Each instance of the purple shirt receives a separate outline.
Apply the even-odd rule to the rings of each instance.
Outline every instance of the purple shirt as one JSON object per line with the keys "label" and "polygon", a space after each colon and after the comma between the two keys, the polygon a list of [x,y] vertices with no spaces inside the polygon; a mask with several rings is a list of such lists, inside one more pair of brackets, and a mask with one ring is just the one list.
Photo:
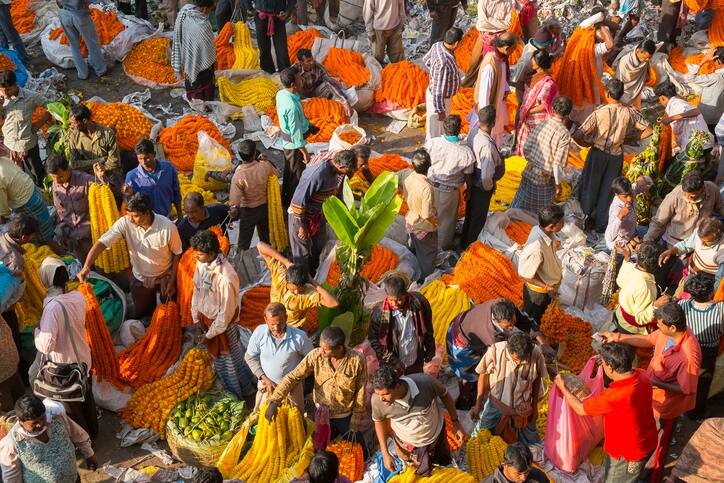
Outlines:
{"label": "purple shirt", "polygon": [[91,230],[88,197],[89,187],[95,178],[89,174],[73,170],[68,183],[64,185],[53,182],[52,187],[53,202],[57,213],[62,234],[73,240],[82,240],[91,238]]}

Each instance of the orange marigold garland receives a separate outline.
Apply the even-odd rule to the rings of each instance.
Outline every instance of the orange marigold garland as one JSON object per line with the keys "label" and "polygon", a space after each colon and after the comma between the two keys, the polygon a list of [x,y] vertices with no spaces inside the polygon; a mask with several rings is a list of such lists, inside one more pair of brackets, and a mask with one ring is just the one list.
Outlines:
{"label": "orange marigold garland", "polygon": [[520,21],[519,15],[516,9],[512,9],[512,15],[511,26],[507,31],[513,33],[516,37],[516,43],[514,51],[511,54],[508,59],[510,65],[515,65],[521,56],[524,46],[523,42],[520,39],[522,35],[522,25]]}
{"label": "orange marigold garland", "polygon": [[454,56],[457,64],[461,71],[466,72],[469,68],[471,60],[473,48],[479,36],[479,32],[475,26],[471,26],[468,32],[467,32],[454,52]]}
{"label": "orange marigold garland", "polygon": [[37,17],[34,12],[28,7],[32,0],[14,0],[10,3],[10,7],[12,22],[17,31],[21,34],[25,34],[31,32],[35,27],[34,21]]}
{"label": "orange marigold garland", "polygon": [[[307,138],[307,142],[326,142],[330,140],[335,129],[342,124],[346,124],[348,120],[343,107],[339,102],[332,100],[321,98],[312,98],[302,103],[304,113],[310,123],[317,127],[321,130],[314,135]],[[267,113],[276,126],[280,126],[275,106],[271,106],[267,111]]]}
{"label": "orange marigold garland", "polygon": [[452,420],[449,413],[445,412],[444,417],[446,437],[451,452],[454,452],[458,450],[462,447],[462,443],[458,440],[454,432],[453,427]]}
{"label": "orange marigold garland", "polygon": [[592,329],[591,324],[582,319],[568,314],[560,308],[560,300],[554,300],[548,307],[541,320],[541,330],[551,344],[561,344],[565,346],[560,362],[568,367],[576,374],[582,370],[585,364],[594,353],[591,344]]}
{"label": "orange marigold garland", "polygon": [[258,286],[247,290],[243,295],[241,301],[241,306],[239,324],[253,331],[256,327],[264,323],[264,311],[266,307],[270,302],[270,286]]}
{"label": "orange marigold garland", "polygon": [[512,220],[506,229],[506,233],[511,240],[521,245],[525,244],[532,229],[532,225],[526,223],[519,220]]}
{"label": "orange marigold garland", "polygon": [[375,178],[385,171],[396,172],[406,169],[411,169],[412,167],[409,163],[402,159],[400,155],[391,153],[387,153],[375,158],[371,158],[368,163],[368,168],[373,177]]}
{"label": "orange marigold garland", "polygon": [[467,118],[473,109],[474,101],[474,88],[469,88],[461,87],[451,99],[451,107],[450,114],[459,116],[461,120],[461,134],[468,134],[470,126]]}
{"label": "orange marigold garland", "polygon": [[119,365],[113,342],[102,312],[96,297],[90,284],[85,283],[78,285],[78,291],[85,297],[87,304],[85,323],[85,331],[86,340],[91,350],[92,365],[91,372],[100,379],[119,385]]}
{"label": "orange marigold garland", "polygon": [[702,75],[711,74],[720,69],[724,67],[724,63],[718,60],[709,60],[703,63],[702,62],[704,55],[700,53],[688,56],[685,60],[686,64],[699,65],[699,69],[697,73]]}
{"label": "orange marigold garland", "polygon": [[683,48],[680,46],[675,46],[671,51],[668,57],[668,61],[672,68],[677,71],[685,74],[688,73],[688,68],[686,65],[686,59],[683,54]]}
{"label": "orange marigold garland", "polygon": [[[95,8],[91,8],[90,13],[98,35],[99,42],[101,46],[107,45],[121,32],[126,28],[117,18],[115,11],[111,10],[105,11]],[[63,45],[69,45],[69,41],[62,27],[58,27],[51,31],[49,36],[50,40],[56,40]],[[88,54],[87,46],[82,36],[80,41],[82,57],[86,57]]]}
{"label": "orange marigold garland", "polygon": [[299,31],[287,37],[287,44],[289,56],[292,62],[296,62],[298,51],[303,48],[311,50],[315,39],[319,37],[324,39],[324,35],[320,31],[315,28],[307,28],[309,29]]}
{"label": "orange marigold garland", "polygon": [[189,172],[193,170],[196,153],[198,149],[198,132],[203,131],[222,145],[229,150],[229,143],[221,134],[221,133],[214,123],[205,117],[196,115],[186,115],[173,126],[162,129],[159,134],[158,140],[163,146],[166,157],[179,171],[185,172]]}
{"label": "orange marigold garland", "polygon": [[179,82],[176,76],[170,61],[170,51],[172,39],[164,37],[154,37],[142,41],[137,44],[126,57],[123,62],[124,70],[131,76],[141,78],[162,85],[174,85]]}
{"label": "orange marigold garland", "polygon": [[91,111],[92,120],[103,126],[114,128],[118,147],[123,150],[133,150],[137,143],[141,140],[149,137],[152,126],[151,121],[139,110],[134,106],[120,102],[103,104],[92,102],[87,105]]}
{"label": "orange marigold garland", "polygon": [[368,83],[371,77],[370,72],[365,65],[363,56],[358,52],[347,49],[333,47],[328,52],[323,63],[329,74],[339,79],[349,87],[358,87]]}
{"label": "orange marigold garland", "polygon": [[404,60],[396,63],[389,64],[382,69],[382,78],[380,86],[375,92],[375,102],[380,103],[384,101],[388,101],[406,109],[414,108],[424,101],[425,97],[425,92],[429,82],[428,74],[418,66],[408,61]]}
{"label": "orange marigold garland", "polygon": [[713,8],[713,18],[708,30],[708,36],[711,49],[712,48],[724,46],[724,5],[718,5],[718,8]]}
{"label": "orange marigold garland", "polygon": [[338,457],[339,463],[339,474],[354,482],[362,480],[365,470],[365,464],[362,447],[359,443],[355,443],[345,440],[336,440],[327,445],[326,450],[332,452]]}
{"label": "orange marigold garland", "polygon": [[235,61],[235,56],[233,46],[231,41],[234,31],[234,26],[231,22],[227,22],[217,35],[215,40],[216,56],[216,70],[224,70],[231,69]]}
{"label": "orange marigold garland", "polygon": [[[379,244],[377,244],[372,247],[370,258],[362,267],[362,276],[374,283],[379,282],[380,278],[387,272],[397,267],[399,260],[398,256],[390,249]],[[332,286],[337,286],[341,275],[339,267],[335,259],[330,266],[327,278],[327,282]]]}
{"label": "orange marigold garland", "polygon": [[592,27],[584,29],[579,27],[573,33],[566,47],[564,55],[554,76],[557,84],[562,95],[568,96],[573,100],[574,104],[579,106],[585,103],[596,104],[596,89],[601,97],[603,93],[603,86],[595,65],[594,49],[595,45],[595,29]]}

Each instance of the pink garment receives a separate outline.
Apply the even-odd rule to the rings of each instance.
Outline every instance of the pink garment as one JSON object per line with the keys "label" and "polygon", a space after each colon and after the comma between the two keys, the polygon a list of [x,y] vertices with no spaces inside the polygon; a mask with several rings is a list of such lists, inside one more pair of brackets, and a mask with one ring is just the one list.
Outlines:
{"label": "pink garment", "polygon": [[270,37],[274,36],[275,32],[275,26],[274,17],[279,17],[279,13],[268,13],[260,11],[257,11],[260,20],[267,20],[268,18],[266,34]]}
{"label": "pink garment", "polygon": [[[519,113],[519,119],[517,128],[518,132],[517,138],[516,155],[523,156],[523,150],[527,138],[534,128],[549,118],[552,113],[552,102],[559,92],[558,86],[550,75],[547,75],[530,88],[526,89]],[[544,112],[540,112],[533,114],[528,114],[531,109],[542,104],[547,108]]]}
{"label": "pink garment", "polygon": [[[46,355],[49,361],[66,364],[80,362],[85,363],[89,369],[91,365],[91,351],[85,337],[85,320],[87,303],[83,295],[78,290],[54,296],[47,296],[43,302],[44,308],[38,327],[35,331],[35,346],[39,352]],[[75,357],[69,334],[66,329],[64,319],[63,306],[67,312],[69,325],[78,352],[79,362]]]}

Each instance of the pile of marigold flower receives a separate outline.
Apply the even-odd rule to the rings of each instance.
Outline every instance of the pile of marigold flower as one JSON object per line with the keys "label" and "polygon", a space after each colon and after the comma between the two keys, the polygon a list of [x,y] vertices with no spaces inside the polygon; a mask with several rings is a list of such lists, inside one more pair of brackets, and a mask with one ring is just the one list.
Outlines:
{"label": "pile of marigold flower", "polygon": [[390,478],[387,483],[477,483],[472,475],[458,468],[452,467],[440,467],[436,466],[432,468],[430,476],[426,477],[416,475],[414,466],[408,466],[400,473]]}
{"label": "pile of marigold flower", "polygon": [[39,246],[29,243],[23,245],[24,276],[26,285],[25,290],[20,300],[16,303],[14,307],[20,328],[34,327],[39,322],[43,309],[43,303],[46,293],[46,289],[40,278],[39,272],[39,268],[43,260],[47,257],[59,257],[46,245]]}
{"label": "pile of marigold flower", "polygon": [[474,477],[476,481],[481,481],[493,473],[503,460],[504,452],[507,446],[501,437],[492,435],[488,429],[481,429],[469,440],[466,449],[466,461],[470,472]]}
{"label": "pile of marigold flower", "polygon": [[339,138],[343,141],[347,142],[348,144],[353,145],[359,142],[362,138],[361,134],[355,130],[349,130],[339,135]]}
{"label": "pile of marigold flower", "polygon": [[[115,11],[111,10],[105,11],[95,8],[91,8],[90,13],[98,35],[99,42],[101,46],[107,45],[121,32],[126,28],[117,18]],[[69,45],[69,41],[62,27],[58,27],[50,32],[49,40],[56,40],[63,45]],[[80,41],[82,57],[86,57],[88,54],[87,46],[82,36]]]}
{"label": "pile of marigold flower", "polygon": [[[385,273],[397,267],[399,260],[398,256],[390,249],[379,244],[377,244],[372,247],[370,258],[362,267],[361,275],[376,284]],[[338,286],[341,275],[340,269],[335,259],[330,266],[327,278],[327,282],[332,286]]]}
{"label": "pile of marigold flower", "polygon": [[[311,143],[318,142],[326,142],[330,140],[335,129],[342,124],[346,124],[348,120],[343,107],[339,102],[332,100],[321,98],[312,98],[302,103],[303,110],[305,115],[311,124],[319,128],[319,132],[307,138],[307,142]],[[267,115],[271,118],[275,125],[279,127],[279,121],[275,106],[271,106],[267,111]]]}
{"label": "pile of marigold flower", "polygon": [[345,440],[336,440],[327,445],[326,450],[332,452],[338,457],[339,463],[339,471],[340,475],[344,476],[353,482],[362,480],[365,470],[365,462],[362,447],[359,443],[355,443]]}
{"label": "pile of marigold flower", "polygon": [[506,229],[506,233],[511,240],[521,245],[525,244],[532,229],[532,225],[519,220],[512,220]]}
{"label": "pile of marigold flower", "polygon": [[425,100],[425,94],[429,81],[428,74],[420,67],[405,60],[395,63],[389,64],[383,68],[381,76],[381,83],[379,88],[375,92],[375,102],[380,103],[386,101],[395,104],[401,108],[409,109],[414,108]]}
{"label": "pile of marigold flower", "polygon": [[34,23],[36,18],[35,12],[28,7],[32,0],[15,0],[10,3],[11,16],[13,25],[20,34],[25,34],[31,32],[35,27]]}
{"label": "pile of marigold flower", "polygon": [[575,373],[579,373],[594,352],[591,346],[592,325],[580,318],[568,314],[560,307],[560,302],[557,300],[549,305],[541,320],[541,330],[546,336],[550,344],[564,344],[565,348],[560,362],[568,367]]}
{"label": "pile of marigold flower", "polygon": [[233,45],[231,41],[234,31],[234,24],[228,21],[219,32],[215,40],[216,58],[216,70],[224,70],[231,69],[235,61],[235,55]]}
{"label": "pile of marigold flower", "polygon": [[358,52],[347,49],[334,47],[329,50],[323,64],[330,75],[339,79],[349,87],[359,87],[369,82],[371,76],[370,71],[366,68],[362,54]]}
{"label": "pile of marigold flower", "polygon": [[412,165],[403,159],[400,155],[391,153],[386,153],[381,156],[369,159],[368,164],[368,168],[371,175],[375,178],[385,171],[389,171],[395,173],[407,169],[411,169]]}
{"label": "pile of marigold flower", "polygon": [[241,308],[239,318],[239,324],[253,331],[257,326],[264,323],[264,310],[271,300],[270,295],[270,286],[257,286],[246,291],[243,295],[241,301]]}
{"label": "pile of marigold flower", "polygon": [[196,155],[198,148],[198,132],[203,131],[227,149],[229,149],[229,143],[221,134],[221,133],[214,123],[205,117],[196,115],[186,115],[173,126],[162,129],[159,134],[158,140],[163,146],[166,157],[179,171],[188,172],[193,170]]}
{"label": "pile of marigold flower", "polygon": [[496,190],[493,195],[490,206],[490,211],[504,211],[510,206],[520,184],[522,177],[522,172],[527,163],[523,157],[517,156],[506,157],[505,164],[506,168],[504,177],[496,182]]}
{"label": "pile of marigold flower", "polygon": [[452,287],[446,287],[444,282],[440,280],[436,280],[421,289],[421,292],[429,302],[432,309],[432,322],[435,340],[439,344],[444,347],[448,328],[452,320],[462,312],[470,309],[470,302],[466,293],[458,288]]}
{"label": "pile of marigold flower", "polygon": [[17,67],[16,66],[10,58],[4,54],[5,53],[0,52],[0,70],[13,70]]}
{"label": "pile of marigold flower", "polygon": [[603,93],[603,85],[596,68],[595,63],[594,49],[596,41],[594,27],[588,28],[577,28],[570,37],[562,60],[554,66],[554,77],[562,95],[569,96],[575,105],[581,105],[585,103],[596,104],[596,89],[601,97]]}
{"label": "pile of marigold flower", "polygon": [[118,147],[123,150],[133,150],[138,142],[149,137],[152,126],[151,122],[140,110],[133,106],[128,104],[117,102],[103,104],[92,102],[87,105],[91,111],[91,119],[101,125],[114,128]]}
{"label": "pile of marigold flower", "polygon": [[474,88],[469,88],[461,87],[451,99],[451,105],[450,114],[459,116],[461,120],[461,134],[468,134],[470,129],[469,121],[466,119],[473,109],[474,101]]}
{"label": "pile of marigold flower", "polygon": [[271,79],[267,77],[261,76],[243,80],[237,83],[233,82],[226,77],[220,76],[218,79],[219,97],[221,101],[241,107],[252,105],[258,110],[263,112],[275,105],[275,96],[279,89],[278,85]]}
{"label": "pile of marigold flower", "polygon": [[297,58],[297,54],[299,50],[304,49],[311,50],[316,38],[324,38],[324,35],[320,31],[315,28],[307,28],[309,29],[299,31],[287,37],[287,44],[289,56],[292,63],[296,62]]}
{"label": "pile of marigold flower", "polygon": [[453,270],[453,275],[447,285],[457,286],[477,303],[492,299],[504,297],[518,305],[522,305],[522,298],[524,281],[518,274],[511,261],[503,254],[476,240],[463,254]]}
{"label": "pile of marigold flower", "polygon": [[90,284],[85,283],[78,286],[78,291],[85,297],[87,304],[85,323],[85,334],[86,340],[91,350],[92,368],[92,373],[100,379],[119,385],[119,365],[113,342],[102,312],[96,297]]}
{"label": "pile of marigold flower", "polygon": [[174,85],[179,82],[170,61],[170,51],[172,39],[164,37],[154,37],[144,40],[135,45],[131,51],[123,61],[124,70],[128,75],[140,78],[162,85]]}

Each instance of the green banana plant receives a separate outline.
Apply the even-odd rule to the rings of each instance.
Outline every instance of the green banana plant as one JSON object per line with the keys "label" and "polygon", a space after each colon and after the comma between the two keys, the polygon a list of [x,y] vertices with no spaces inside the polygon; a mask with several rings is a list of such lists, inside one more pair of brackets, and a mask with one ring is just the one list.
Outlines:
{"label": "green banana plant", "polygon": [[322,208],[326,220],[340,241],[336,249],[336,259],[340,269],[341,277],[336,291],[339,307],[324,316],[320,310],[320,329],[331,323],[341,326],[348,333],[350,345],[354,346],[364,339],[369,318],[363,306],[364,295],[369,283],[361,274],[362,267],[370,257],[372,247],[381,241],[387,229],[394,221],[402,204],[402,200],[397,191],[398,177],[395,173],[385,171],[376,178],[357,205],[347,178],[343,181],[342,199],[334,196],[325,201]]}

